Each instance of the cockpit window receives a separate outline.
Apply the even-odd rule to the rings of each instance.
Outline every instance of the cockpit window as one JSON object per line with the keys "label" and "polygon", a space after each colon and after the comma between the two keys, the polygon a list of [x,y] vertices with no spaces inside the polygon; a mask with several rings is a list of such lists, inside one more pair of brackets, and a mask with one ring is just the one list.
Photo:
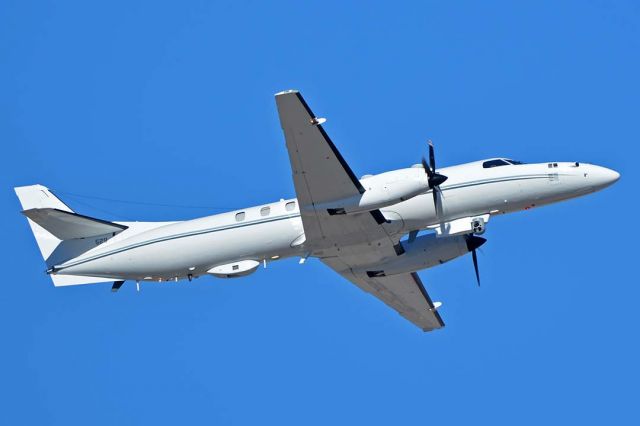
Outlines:
{"label": "cockpit window", "polygon": [[483,163],[483,168],[490,168],[508,165],[510,164],[506,161],[501,159],[496,159],[492,160],[488,160]]}
{"label": "cockpit window", "polygon": [[517,165],[526,164],[520,161],[508,159],[494,159],[492,160],[488,160],[483,163],[483,168],[490,168],[502,166],[507,165]]}

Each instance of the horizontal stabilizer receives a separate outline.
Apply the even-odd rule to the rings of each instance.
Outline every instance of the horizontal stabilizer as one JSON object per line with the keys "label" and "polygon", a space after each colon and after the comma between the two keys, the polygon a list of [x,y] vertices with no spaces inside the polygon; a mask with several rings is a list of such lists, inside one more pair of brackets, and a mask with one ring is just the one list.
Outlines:
{"label": "horizontal stabilizer", "polygon": [[86,276],[76,276],[60,274],[50,274],[49,276],[53,282],[55,287],[68,286],[80,285],[87,284],[91,284],[105,282],[113,282],[115,278],[109,278]]}
{"label": "horizontal stabilizer", "polygon": [[92,237],[112,233],[119,233],[129,227],[122,225],[54,208],[34,208],[21,212],[26,216],[57,238],[63,240]]}

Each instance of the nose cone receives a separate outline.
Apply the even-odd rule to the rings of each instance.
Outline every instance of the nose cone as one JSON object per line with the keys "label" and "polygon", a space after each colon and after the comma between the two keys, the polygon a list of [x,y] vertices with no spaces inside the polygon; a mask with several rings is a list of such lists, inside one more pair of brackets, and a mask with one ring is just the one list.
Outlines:
{"label": "nose cone", "polygon": [[618,181],[620,177],[619,173],[613,170],[604,167],[598,166],[594,166],[591,172],[589,177],[596,189],[603,189],[609,186]]}
{"label": "nose cone", "polygon": [[620,175],[617,171],[610,169],[606,169],[608,175],[607,179],[610,185],[616,182],[620,179]]}

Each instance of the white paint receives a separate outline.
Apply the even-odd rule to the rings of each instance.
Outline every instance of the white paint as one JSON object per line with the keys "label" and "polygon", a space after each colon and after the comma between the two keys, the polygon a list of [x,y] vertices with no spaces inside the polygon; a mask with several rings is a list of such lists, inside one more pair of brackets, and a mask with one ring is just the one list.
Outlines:
{"label": "white paint", "polygon": [[[482,161],[441,168],[436,171],[449,178],[441,185],[440,210],[436,213],[425,170],[421,166],[404,168],[375,175],[366,175],[358,182],[332,146],[325,140],[320,119],[315,120],[301,104],[298,92],[288,91],[277,95],[278,106],[292,165],[294,181],[299,198],[273,202],[226,213],[178,222],[118,222],[128,228],[114,235],[61,240],[43,227],[53,226],[45,220],[41,225],[28,220],[55,285],[71,285],[113,280],[136,280],[139,292],[139,281],[179,280],[207,274],[227,278],[252,274],[262,262],[266,269],[268,259],[299,257],[302,265],[308,256],[317,257],[356,284],[380,298],[425,330],[442,327],[441,320],[433,314],[425,314],[421,305],[412,305],[409,297],[422,298],[416,291],[415,277],[405,277],[408,273],[433,266],[467,253],[463,234],[471,232],[471,220],[479,216],[487,223],[491,215],[509,213],[545,205],[588,194],[605,188],[619,179],[619,173],[596,165],[559,162],[515,165],[485,168]],[[24,210],[56,209],[74,214],[43,185],[15,188]],[[389,279],[370,279],[363,273],[382,268],[388,277],[396,273],[403,289],[402,300],[386,296],[397,284],[389,283],[384,292],[377,288]],[[432,229],[442,238],[436,239],[433,235],[421,236],[398,252],[398,241],[410,231]],[[378,225],[369,211],[380,209],[386,222]],[[341,209],[345,214],[329,215],[328,209]]]}

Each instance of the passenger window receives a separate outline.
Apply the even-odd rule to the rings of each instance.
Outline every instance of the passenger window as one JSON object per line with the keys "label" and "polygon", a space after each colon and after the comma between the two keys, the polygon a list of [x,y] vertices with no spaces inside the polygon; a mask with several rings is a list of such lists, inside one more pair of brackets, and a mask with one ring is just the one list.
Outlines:
{"label": "passenger window", "polygon": [[245,212],[240,212],[235,215],[235,218],[238,223],[239,222],[244,220],[245,218]]}
{"label": "passenger window", "polygon": [[268,206],[261,208],[260,213],[261,216],[268,216],[270,213],[270,207]]}
{"label": "passenger window", "polygon": [[287,202],[285,206],[286,211],[293,211],[295,208],[295,202]]}

